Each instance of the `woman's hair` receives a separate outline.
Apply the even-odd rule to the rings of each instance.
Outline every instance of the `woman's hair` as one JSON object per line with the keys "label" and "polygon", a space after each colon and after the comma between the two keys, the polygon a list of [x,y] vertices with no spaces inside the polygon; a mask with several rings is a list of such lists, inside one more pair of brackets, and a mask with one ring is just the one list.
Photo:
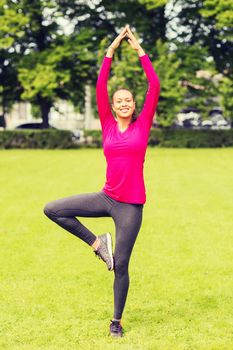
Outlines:
{"label": "woman's hair", "polygon": [[132,119],[131,123],[135,122],[137,119],[137,114],[135,109],[132,115]]}
{"label": "woman's hair", "polygon": [[[129,89],[125,88],[119,88],[113,92],[111,99],[111,100],[113,104],[113,100],[115,93],[121,90],[125,90],[130,92],[132,96],[134,101],[135,101],[134,97],[132,93]],[[131,123],[135,122],[137,119],[137,114],[136,109],[135,109],[132,115],[132,119]]]}

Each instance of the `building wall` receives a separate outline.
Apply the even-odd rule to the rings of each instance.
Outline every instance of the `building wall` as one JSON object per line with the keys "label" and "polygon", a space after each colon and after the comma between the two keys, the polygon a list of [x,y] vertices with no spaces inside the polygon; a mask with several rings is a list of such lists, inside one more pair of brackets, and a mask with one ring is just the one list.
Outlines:
{"label": "building wall", "polygon": [[[94,118],[92,110],[91,101],[91,91],[90,86],[86,86],[85,106],[85,110],[84,114],[78,113],[70,102],[66,101],[60,100],[51,109],[49,117],[49,121],[51,125],[59,129],[75,130],[84,128],[89,129],[99,129],[101,128],[99,119]],[[22,102],[14,104],[14,105],[10,113],[6,115],[6,129],[13,129],[17,126],[21,124],[33,122],[41,122],[41,119],[33,118],[31,111],[31,104],[27,102]]]}

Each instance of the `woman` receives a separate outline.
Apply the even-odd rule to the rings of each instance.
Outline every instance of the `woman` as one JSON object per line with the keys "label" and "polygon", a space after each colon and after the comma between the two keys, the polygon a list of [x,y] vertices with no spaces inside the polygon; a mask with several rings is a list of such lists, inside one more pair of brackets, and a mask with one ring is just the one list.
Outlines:
{"label": "woman", "polygon": [[[110,335],[114,337],[123,337],[123,331],[121,321],[129,286],[128,266],[132,250],[141,225],[143,208],[146,198],[143,174],[143,167],[150,129],[158,101],[160,86],[158,78],[149,59],[128,26],[126,26],[111,44],[104,58],[97,82],[96,93],[98,108],[102,129],[104,154],[107,162],[106,182],[102,190],[98,192],[76,195],[51,202],[46,205],[44,211],[48,217],[65,229],[80,238],[94,249],[95,254],[105,262],[109,270],[114,270],[114,313],[110,325]],[[126,89],[117,90],[114,94],[110,106],[107,88],[107,82],[114,52],[126,36],[130,45],[138,54],[148,80],[148,89],[143,108],[139,116],[135,119],[135,103],[132,93]],[[116,230],[116,239],[114,257],[112,251],[112,241],[110,232],[97,236],[80,223],[76,216],[87,217],[112,217],[114,221]],[[116,115],[112,114],[111,107]]]}

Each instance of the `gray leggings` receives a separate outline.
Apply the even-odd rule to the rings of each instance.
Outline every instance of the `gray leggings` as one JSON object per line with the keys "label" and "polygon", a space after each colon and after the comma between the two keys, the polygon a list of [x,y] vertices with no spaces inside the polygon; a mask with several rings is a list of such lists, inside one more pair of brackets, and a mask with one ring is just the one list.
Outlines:
{"label": "gray leggings", "polygon": [[92,245],[96,239],[96,235],[86,228],[75,216],[86,217],[112,217],[115,224],[116,235],[114,257],[114,270],[115,276],[113,288],[114,292],[114,318],[121,319],[127,296],[129,285],[129,280],[128,267],[131,253],[141,225],[142,220],[143,204],[132,204],[120,202],[113,199],[102,191],[93,193],[81,194],[52,201],[47,204],[44,209],[44,213],[52,220],[65,229],[80,238],[88,244]]}

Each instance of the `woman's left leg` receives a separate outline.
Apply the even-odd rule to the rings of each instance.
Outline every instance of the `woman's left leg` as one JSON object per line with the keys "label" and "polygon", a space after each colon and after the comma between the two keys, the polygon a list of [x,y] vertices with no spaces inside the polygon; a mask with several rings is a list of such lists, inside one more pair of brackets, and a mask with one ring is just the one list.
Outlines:
{"label": "woman's left leg", "polygon": [[128,270],[129,262],[132,250],[142,223],[142,219],[143,205],[139,204],[134,204],[122,203],[118,202],[118,203],[114,205],[112,209],[111,214],[114,220],[116,228],[116,237],[114,257],[114,268],[115,278],[113,287],[114,291],[114,314],[113,318],[118,320],[121,319],[125,304],[127,296],[129,285],[129,277]]}

